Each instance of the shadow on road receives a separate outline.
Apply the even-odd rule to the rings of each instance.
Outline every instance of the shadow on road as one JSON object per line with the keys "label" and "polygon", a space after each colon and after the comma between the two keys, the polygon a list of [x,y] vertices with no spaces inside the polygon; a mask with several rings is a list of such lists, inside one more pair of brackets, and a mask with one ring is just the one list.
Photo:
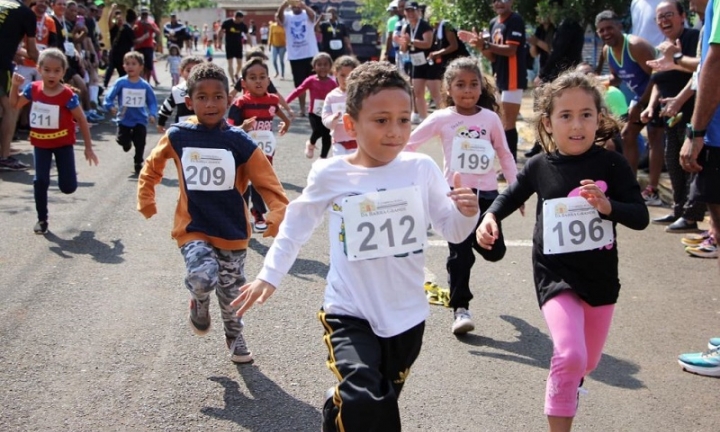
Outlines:
{"label": "shadow on road", "polygon": [[[295,261],[288,274],[305,280],[304,276],[313,275],[320,276],[321,278],[325,278],[329,270],[329,265],[323,262],[315,260],[310,260],[301,258],[297,258]],[[256,240],[255,238],[251,238],[249,244],[249,248],[263,257],[265,257],[269,249],[269,247]]]}
{"label": "shadow on road", "polygon": [[[516,362],[545,369],[549,368],[553,346],[550,337],[524,320],[511,316],[503,315],[499,317],[513,325],[519,333],[517,340],[511,342],[495,340],[491,338],[472,334],[468,334],[457,339],[461,342],[478,347],[486,347],[507,352],[502,353],[472,350],[469,352],[474,355]],[[597,369],[590,374],[592,378],[611,386],[629,389],[645,388],[644,383],[634,376],[641,369],[638,365],[629,361],[617,358],[607,354],[603,354]]]}
{"label": "shadow on road", "polygon": [[223,397],[225,406],[221,408],[211,407],[200,408],[202,413],[211,417],[234,422],[242,427],[252,431],[317,431],[321,422],[321,414],[319,410],[312,406],[291,396],[261,372],[255,365],[237,365],[238,371],[251,396],[245,395],[241,390],[238,382],[227,377],[219,376],[208,377],[208,379],[222,385],[224,389]]}
{"label": "shadow on road", "polygon": [[82,231],[71,239],[62,239],[50,231],[45,236],[45,238],[56,245],[49,248],[54,253],[63,258],[73,258],[68,254],[81,255],[90,255],[97,262],[107,264],[118,264],[124,262],[122,255],[124,252],[124,246],[121,240],[111,240],[112,245],[105,243],[95,239],[95,233],[91,231]]}
{"label": "shadow on road", "polygon": [[302,193],[302,192],[304,188],[290,183],[284,182],[280,183],[284,189],[284,190],[298,193]]}

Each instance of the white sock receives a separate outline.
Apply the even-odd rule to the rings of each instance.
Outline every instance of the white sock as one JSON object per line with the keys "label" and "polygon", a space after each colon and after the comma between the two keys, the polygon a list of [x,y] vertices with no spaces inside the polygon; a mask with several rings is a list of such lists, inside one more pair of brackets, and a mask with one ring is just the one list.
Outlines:
{"label": "white sock", "polygon": [[90,98],[90,102],[93,103],[98,104],[99,86],[97,85],[90,85],[89,88]]}

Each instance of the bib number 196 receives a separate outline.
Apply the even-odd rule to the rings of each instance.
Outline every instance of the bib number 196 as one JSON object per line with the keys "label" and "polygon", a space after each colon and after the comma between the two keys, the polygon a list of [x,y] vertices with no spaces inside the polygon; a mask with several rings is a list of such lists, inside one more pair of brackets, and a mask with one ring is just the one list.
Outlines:
{"label": "bib number 196", "polygon": [[600,218],[597,211],[583,197],[570,197],[547,200],[543,203],[543,241],[544,245],[543,252],[547,255],[575,252],[597,249],[614,244],[614,236],[612,222]]}

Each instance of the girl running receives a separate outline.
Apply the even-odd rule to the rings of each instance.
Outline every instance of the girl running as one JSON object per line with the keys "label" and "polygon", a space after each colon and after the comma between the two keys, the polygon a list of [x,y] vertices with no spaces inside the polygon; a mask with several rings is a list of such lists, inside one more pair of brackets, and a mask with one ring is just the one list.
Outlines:
{"label": "girl running", "polygon": [[179,47],[176,45],[171,45],[170,47],[169,54],[167,58],[166,69],[169,68],[172,79],[172,86],[178,85],[180,80],[180,65],[182,58]]}
{"label": "girl running", "polygon": [[68,67],[67,57],[59,50],[52,47],[41,52],[38,61],[38,68],[42,81],[28,83],[20,93],[20,87],[24,82],[24,77],[17,73],[13,73],[10,97],[11,106],[18,110],[32,101],[30,116],[30,141],[34,148],[35,177],[33,183],[34,195],[38,220],[34,227],[35,234],[45,234],[48,229],[48,190],[50,182],[51,161],[54,155],[58,174],[58,185],[61,192],[71,195],[77,188],[77,177],[74,157],[75,131],[75,120],[78,124],[85,143],[84,155],[88,163],[97,165],[99,161],[93,151],[89,127],[77,95],[61,81]]}
{"label": "girl running", "polygon": [[[405,149],[414,151],[433,137],[439,138],[442,143],[444,158],[444,177],[452,188],[454,172],[460,173],[463,185],[470,187],[477,196],[481,212],[487,210],[498,195],[498,185],[493,162],[497,153],[504,176],[510,184],[516,180],[517,168],[507,143],[501,120],[497,114],[498,106],[495,96],[495,89],[483,76],[476,60],[466,57],[454,60],[448,66],[443,78],[443,84],[447,95],[446,108],[435,111],[422,122],[412,133]],[[464,334],[474,329],[468,304],[473,297],[469,286],[471,269],[475,261],[474,248],[488,261],[498,261],[505,255],[505,246],[501,236],[491,251],[479,247],[473,233],[461,243],[448,243],[449,251],[446,267],[449,275],[450,305],[454,310],[453,334]]]}
{"label": "girl running", "polygon": [[332,147],[334,156],[349,154],[355,152],[357,148],[357,144],[355,140],[349,136],[344,127],[342,117],[345,112],[346,94],[346,86],[347,78],[354,69],[359,66],[359,62],[355,57],[349,56],[341,56],[335,60],[333,67],[334,74],[337,80],[338,87],[332,90],[325,98],[322,110],[322,123],[330,132],[333,143]]}
{"label": "girl running", "polygon": [[291,92],[286,99],[288,104],[300,95],[309,90],[311,99],[308,117],[312,130],[311,138],[306,142],[305,151],[306,157],[312,158],[314,153],[316,140],[320,137],[322,141],[321,158],[327,158],[331,147],[331,137],[329,129],[323,125],[321,117],[324,99],[330,91],[337,87],[336,83],[329,75],[332,68],[332,60],[329,54],[321,52],[312,59],[312,66],[316,74],[309,77],[302,82],[301,85]]}
{"label": "girl running", "polygon": [[541,87],[538,93],[538,138],[546,153],[530,159],[516,179],[492,204],[476,232],[479,246],[492,251],[500,236],[499,222],[518,208],[535,192],[538,197],[533,243],[533,268],[537,297],[553,342],[553,353],[546,390],[545,407],[550,432],[569,432],[577,409],[578,390],[585,376],[597,367],[606,340],[619,290],[616,223],[641,231],[648,225],[649,215],[633,172],[625,158],[600,146],[618,132],[618,124],[606,114],[602,92],[593,78],[574,71],[565,73],[554,81]]}

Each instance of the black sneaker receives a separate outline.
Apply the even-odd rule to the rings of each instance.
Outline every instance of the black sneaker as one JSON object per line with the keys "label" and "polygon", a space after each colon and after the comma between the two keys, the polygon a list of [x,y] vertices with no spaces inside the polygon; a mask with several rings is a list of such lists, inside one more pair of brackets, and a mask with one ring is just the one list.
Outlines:
{"label": "black sneaker", "polygon": [[46,221],[38,221],[35,225],[33,229],[34,233],[40,235],[47,233],[48,227],[48,222]]}
{"label": "black sneaker", "polygon": [[135,163],[134,166],[134,171],[136,175],[139,175],[143,166],[143,164],[141,163]]}
{"label": "black sneaker", "polygon": [[209,312],[210,298],[203,301],[197,300],[193,298],[190,302],[189,322],[194,333],[201,336],[207,334],[210,329],[211,323],[211,318]]}
{"label": "black sneaker", "polygon": [[23,163],[11,156],[6,158],[0,158],[0,170],[11,171],[20,171],[29,169],[29,165]]}
{"label": "black sneaker", "polygon": [[681,217],[671,224],[666,227],[665,231],[669,233],[679,233],[698,232],[700,231],[698,227],[697,222],[691,221]]}
{"label": "black sneaker", "polygon": [[122,143],[120,141],[116,141],[122,148],[124,152],[128,152],[130,151],[132,147],[132,142]]}
{"label": "black sneaker", "polygon": [[667,225],[671,224],[674,222],[679,219],[672,213],[665,216],[657,218],[652,219],[652,224]]}
{"label": "black sneaker", "polygon": [[542,147],[540,144],[536,143],[530,151],[524,153],[524,156],[529,159],[538,154],[542,151]]}
{"label": "black sneaker", "polygon": [[230,355],[231,361],[235,363],[242,364],[251,363],[253,360],[252,354],[249,350],[241,332],[239,335],[234,338],[226,336],[226,344],[230,351]]}

